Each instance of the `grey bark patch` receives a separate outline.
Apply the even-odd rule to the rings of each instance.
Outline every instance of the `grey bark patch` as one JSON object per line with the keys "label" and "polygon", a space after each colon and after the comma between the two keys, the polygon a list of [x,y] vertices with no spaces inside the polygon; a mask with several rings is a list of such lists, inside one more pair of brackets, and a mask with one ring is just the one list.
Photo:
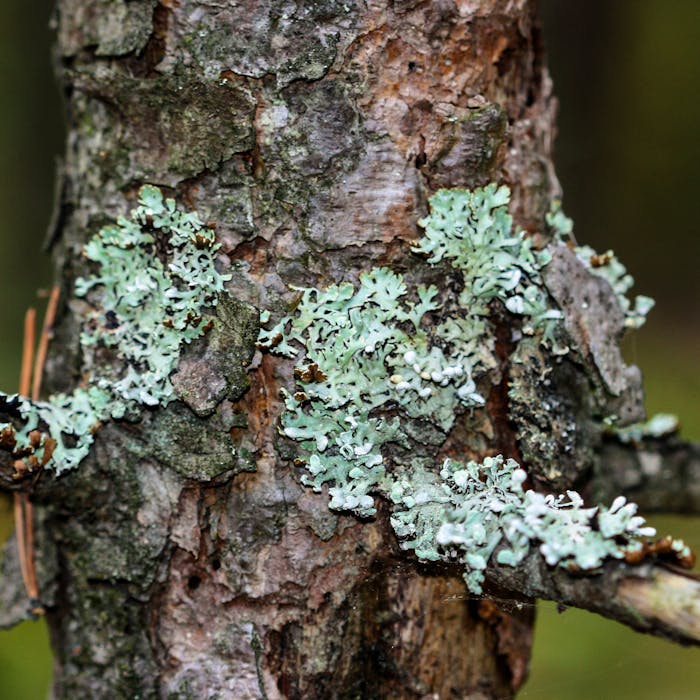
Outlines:
{"label": "grey bark patch", "polygon": [[152,14],[158,0],[103,0],[99,3],[86,4],[80,0],[62,0],[59,4],[60,21],[59,42],[64,56],[75,56],[82,48],[95,47],[96,56],[121,56],[143,50],[152,31]]}
{"label": "grey bark patch", "polygon": [[200,481],[210,481],[228,472],[249,471],[253,468],[250,463],[237,458],[234,444],[229,433],[230,425],[225,424],[217,414],[206,419],[198,418],[185,404],[175,401],[168,406],[167,410],[158,410],[144,415],[142,423],[145,442],[136,448],[144,457],[154,457],[160,462],[182,476]]}
{"label": "grey bark patch", "polygon": [[555,491],[569,488],[593,465],[594,447],[600,440],[600,429],[591,418],[595,404],[592,388],[577,366],[568,359],[551,357],[535,339],[526,339],[520,343],[510,361],[509,418],[515,426],[519,449],[531,475]]}
{"label": "grey bark patch", "polygon": [[641,371],[637,366],[631,365],[624,368],[624,374],[626,386],[620,396],[609,399],[607,403],[610,413],[615,415],[618,420],[618,425],[627,425],[644,420],[646,416],[644,409],[644,394]]}
{"label": "grey bark patch", "polygon": [[[244,621],[229,624],[211,634],[201,634],[184,636],[178,631],[183,619],[195,614],[188,610],[164,619],[161,624],[160,634],[168,646],[170,668],[164,675],[164,697],[182,699],[234,697],[238,700],[258,700],[262,698],[256,653],[252,640],[256,632],[252,623]],[[231,665],[231,659],[235,659],[235,664]]]}
{"label": "grey bark patch", "polygon": [[[69,473],[61,481],[63,501],[60,507],[69,508],[81,504],[80,516],[71,518],[70,523],[64,530],[64,537],[61,543],[64,552],[70,551],[71,576],[79,576],[98,581],[119,581],[133,584],[132,596],[138,596],[138,589],[146,589],[156,575],[154,566],[166,542],[168,522],[158,522],[158,513],[169,513],[172,509],[173,492],[178,489],[171,475],[153,460],[139,460],[133,447],[138,447],[138,442],[131,443],[128,434],[111,422],[104,427],[92,453],[81,465],[80,469]],[[90,488],[82,488],[82,493],[74,493],[72,486],[81,478],[90,480]],[[52,506],[50,515],[54,518],[61,517],[56,507]],[[110,511],[111,519],[104,516]],[[55,520],[48,523],[50,529]]]}
{"label": "grey bark patch", "polygon": [[157,667],[150,644],[141,606],[133,599],[127,586],[114,582],[98,581],[81,576],[70,583],[79,590],[79,595],[71,590],[69,601],[73,623],[63,640],[71,652],[62,658],[62,675],[55,681],[54,694],[55,698],[94,698],[98,697],[155,699],[160,696],[156,691]]}
{"label": "grey bark patch", "polygon": [[229,70],[237,74],[257,78],[273,73],[280,87],[296,80],[317,80],[325,75],[335,61],[341,38],[347,43],[352,37],[351,30],[357,22],[357,8],[355,2],[307,0],[295,3],[281,3],[274,0],[248,0],[223,7],[200,6],[197,11],[176,11],[178,24],[188,51],[199,64],[207,77],[215,78],[223,71]]}
{"label": "grey bark patch", "polygon": [[[306,176],[325,173],[342,156],[356,156],[361,146],[359,116],[343,82],[330,78],[324,81],[290,91],[287,102],[289,111],[290,127],[284,135],[285,146],[279,150],[289,161],[289,166]],[[278,140],[283,135],[277,134]]]}
{"label": "grey bark patch", "polygon": [[445,432],[439,429],[435,424],[431,422],[432,416],[429,416],[427,420],[415,420],[407,421],[404,428],[407,436],[416,442],[420,445],[432,446],[437,447],[444,443],[446,437]]}
{"label": "grey bark patch", "polygon": [[466,117],[447,124],[446,128],[451,130],[446,147],[433,158],[428,159],[428,168],[434,188],[459,186],[472,188],[483,185],[492,180],[492,172],[496,165],[500,147],[505,143],[507,128],[507,115],[499,105],[491,104],[476,110]]}
{"label": "grey bark patch", "polygon": [[179,397],[199,416],[208,416],[215,410],[216,406],[226,395],[227,384],[226,379],[221,373],[212,368],[207,360],[208,346],[199,358],[186,357],[180,361],[178,371],[172,378],[173,385]]}
{"label": "grey bark patch", "polygon": [[134,517],[141,529],[139,533],[137,542],[141,545],[155,551],[159,551],[168,536],[169,530],[169,525],[175,502],[180,491],[180,480],[174,475],[147,461],[142,461],[136,467],[135,474],[140,488],[141,504]]}
{"label": "grey bark patch", "polygon": [[625,365],[618,346],[618,342],[624,330],[624,314],[608,282],[592,274],[567,246],[560,243],[551,247],[552,261],[543,269],[543,278],[548,289],[564,313],[564,321],[566,329],[582,356],[591,358],[609,392],[617,397],[627,388]]}
{"label": "grey bark patch", "polygon": [[212,414],[220,402],[227,398],[234,400],[240,397],[248,388],[247,367],[252,358],[259,329],[259,313],[254,307],[222,295],[216,308],[216,323],[209,333],[197,339],[184,350],[177,372],[172,375],[171,380],[177,394],[198,416],[204,417]]}
{"label": "grey bark patch", "polygon": [[[81,73],[74,76],[76,89],[94,93],[114,108],[111,127],[102,131],[110,135],[110,142],[101,143],[111,162],[122,163],[124,180],[141,178],[175,186],[183,177],[191,177],[206,169],[216,169],[221,162],[230,159],[234,154],[249,150],[255,143],[253,124],[256,102],[249,90],[238,82],[185,79],[179,76],[165,76],[154,79],[138,79],[115,73],[109,77]],[[125,155],[121,160],[119,154],[122,150]]]}
{"label": "grey bark patch", "polygon": [[563,243],[551,245],[552,260],[543,270],[543,277],[546,287],[564,313],[564,325],[575,350],[583,360],[592,379],[604,389],[599,398],[600,408],[606,415],[614,415],[623,425],[644,419],[641,373],[637,367],[625,365],[618,343],[624,332],[624,313],[610,284],[602,278],[592,274],[570,249]]}
{"label": "grey bark patch", "polygon": [[410,240],[416,237],[414,224],[419,175],[414,166],[403,158],[389,138],[381,138],[368,143],[354,166],[329,189],[320,189],[312,195],[307,235],[316,244],[326,247],[339,247],[364,246],[373,241],[382,242],[402,237]]}
{"label": "grey bark patch", "polygon": [[304,491],[298,497],[297,504],[307,527],[319,538],[324,541],[328,541],[337,533],[340,516],[325,506],[325,502],[319,509],[319,499],[318,495],[308,491]]}
{"label": "grey bark patch", "polygon": [[186,489],[181,492],[177,508],[177,516],[174,521],[170,534],[170,539],[179,547],[196,557],[198,555],[201,544],[198,512],[199,506],[199,494],[197,490]]}
{"label": "grey bark patch", "polygon": [[251,190],[254,184],[254,179],[251,173],[253,169],[240,155],[224,162],[218,172],[218,177],[203,177],[199,183],[199,187],[206,200],[212,203],[211,216],[217,223],[217,237],[228,251],[243,240],[253,237],[257,232],[254,220],[254,210]]}
{"label": "grey bark patch", "polygon": [[257,119],[260,135],[262,160],[266,165],[267,184],[275,198],[271,201],[258,203],[269,215],[280,207],[294,206],[298,214],[297,220],[305,216],[311,194],[324,188],[316,177],[339,179],[342,173],[353,170],[363,151],[361,124],[354,103],[342,81],[330,78],[321,82],[287,89],[284,93],[287,103],[277,103],[262,110]]}

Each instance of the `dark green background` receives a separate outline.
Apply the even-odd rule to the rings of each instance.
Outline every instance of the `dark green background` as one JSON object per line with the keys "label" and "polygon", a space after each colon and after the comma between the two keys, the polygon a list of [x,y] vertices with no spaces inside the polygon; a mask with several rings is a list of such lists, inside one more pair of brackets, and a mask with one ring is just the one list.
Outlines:
{"label": "dark green background", "polygon": [[[627,357],[645,370],[649,412],[671,410],[680,415],[686,436],[700,440],[700,303],[700,249],[697,220],[700,151],[700,4],[695,0],[547,0],[542,3],[551,70],[561,105],[556,160],[565,195],[565,210],[575,219],[577,239],[602,250],[612,246],[638,280],[638,290],[658,299],[647,327],[625,342]],[[36,290],[51,285],[50,264],[39,249],[50,217],[55,156],[62,151],[62,106],[52,77],[48,23],[51,1],[0,0],[0,330],[0,388],[15,391],[19,369],[22,317],[27,306],[36,303]],[[636,634],[593,615],[573,610],[560,614],[549,604],[540,606],[531,676],[520,696],[529,700],[575,700],[582,699],[689,700],[700,695],[700,653]],[[44,623],[27,623],[10,632],[0,632],[0,699],[33,700],[45,697],[50,675],[50,658]],[[700,550],[698,519],[659,518],[654,521],[661,530],[682,534]],[[0,500],[0,521],[6,533],[9,527],[10,500]]]}

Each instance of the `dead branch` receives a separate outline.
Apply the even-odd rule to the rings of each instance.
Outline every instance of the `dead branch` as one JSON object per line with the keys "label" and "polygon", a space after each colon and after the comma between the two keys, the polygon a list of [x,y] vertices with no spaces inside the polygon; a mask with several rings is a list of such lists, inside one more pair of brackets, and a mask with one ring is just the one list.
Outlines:
{"label": "dead branch", "polygon": [[599,465],[593,478],[586,490],[593,502],[608,502],[621,493],[638,504],[643,514],[657,513],[700,514],[700,444],[686,442],[673,435],[665,438],[646,438],[640,441],[626,444],[613,438],[607,439],[600,453]]}
{"label": "dead branch", "polygon": [[657,560],[634,565],[619,561],[610,561],[596,574],[568,572],[561,568],[548,566],[538,552],[534,553],[518,567],[494,566],[487,571],[487,579],[500,587],[528,597],[551,600],[566,606],[581,608],[622,623],[634,629],[686,645],[700,645],[700,579],[695,575]]}

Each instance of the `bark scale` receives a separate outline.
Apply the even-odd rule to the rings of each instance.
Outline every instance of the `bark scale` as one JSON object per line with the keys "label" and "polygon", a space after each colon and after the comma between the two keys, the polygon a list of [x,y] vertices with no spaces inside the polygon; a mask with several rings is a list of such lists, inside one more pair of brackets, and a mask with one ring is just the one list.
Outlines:
{"label": "bark scale", "polygon": [[[269,356],[253,356],[258,309],[285,310],[292,285],[322,287],[356,277],[378,263],[399,269],[417,281],[437,282],[409,256],[428,197],[437,188],[505,182],[513,189],[512,210],[518,225],[536,234],[558,188],[551,161],[554,109],[533,2],[504,0],[308,1],[289,5],[268,0],[239,2],[60,0],[57,8],[58,56],[68,104],[69,130],[61,208],[53,243],[64,304],[48,369],[48,389],[70,389],[79,380],[78,306],[71,285],[84,268],[79,251],[96,228],[126,212],[142,182],[154,183],[215,223],[224,254],[220,262],[234,273],[217,335],[188,349],[174,380],[182,400],[148,414],[140,423],[110,423],[99,432],[94,449],[79,469],[57,480],[42,477],[33,497],[41,507],[38,535],[39,567],[56,658],[55,698],[169,698],[501,698],[510,696],[526,677],[533,609],[502,610],[492,601],[470,601],[457,571],[421,565],[400,551],[383,509],[371,523],[329,512],[327,498],[301,487],[292,449],[278,434],[281,386],[291,386],[291,365]],[[636,378],[610,349],[609,338],[592,333],[578,360],[551,361],[532,345],[513,346],[508,317],[499,320],[499,366],[490,374],[487,409],[478,416],[464,416],[449,435],[425,434],[435,459],[502,453],[526,464],[535,483],[556,489],[580,483],[594,467],[595,415],[615,409],[632,420],[640,415]],[[605,298],[577,326],[591,325],[607,310]],[[576,275],[562,253],[560,278]],[[524,389],[519,399],[508,397],[513,380]],[[248,375],[230,370],[252,362]],[[539,377],[552,373],[545,389]],[[561,454],[556,471],[550,456]]]}

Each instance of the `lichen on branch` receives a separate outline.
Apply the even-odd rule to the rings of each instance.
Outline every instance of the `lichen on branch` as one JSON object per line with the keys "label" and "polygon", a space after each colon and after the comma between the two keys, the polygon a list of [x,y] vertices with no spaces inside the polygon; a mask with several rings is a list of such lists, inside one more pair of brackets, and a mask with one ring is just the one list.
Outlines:
{"label": "lichen on branch", "polygon": [[[481,593],[486,568],[492,555],[496,553],[495,563],[510,566],[520,565],[535,545],[549,566],[559,566],[571,571],[596,570],[606,558],[621,558],[643,549],[641,538],[655,536],[655,530],[644,525],[644,518],[637,515],[637,507],[622,497],[616,498],[610,507],[585,507],[581,497],[575,490],[556,496],[523,489],[527,474],[515,461],[498,456],[485,458],[482,464],[472,461],[464,464],[447,459],[442,466],[438,488],[426,488],[425,482],[419,489],[409,482],[396,485],[393,495],[394,501],[406,507],[391,518],[398,534],[420,533],[420,540],[414,540],[417,555],[426,560],[458,561],[463,564],[465,581],[472,592]],[[676,540],[673,545],[679,556],[689,555],[689,550],[683,542]]]}
{"label": "lichen on branch", "polygon": [[205,333],[214,321],[203,318],[207,308],[215,307],[228,277],[216,271],[215,260],[218,248],[213,231],[205,226],[196,213],[179,211],[173,199],[165,199],[158,188],[146,184],[139,190],[139,205],[126,217],[119,218],[116,224],[102,228],[84,247],[83,255],[97,266],[94,274],[76,281],[75,295],[88,301],[80,339],[83,358],[84,383],[70,394],[55,395],[45,402],[33,402],[26,398],[1,395],[8,411],[17,417],[20,427],[8,422],[2,426],[3,444],[29,469],[42,465],[59,473],[75,467],[86,455],[93,440],[93,433],[102,421],[138,415],[144,406],[165,406],[175,395],[169,375],[176,369],[182,346]]}
{"label": "lichen on branch", "polygon": [[[382,495],[395,505],[391,522],[404,548],[411,549],[423,560],[461,561],[470,591],[480,592],[489,558],[497,551],[498,564],[516,567],[535,545],[549,565],[595,571],[606,558],[620,558],[643,547],[638,538],[655,534],[636,513],[636,506],[616,498],[610,508],[584,508],[582,498],[574,490],[557,497],[521,488],[528,475],[513,459],[486,458],[482,464],[446,461],[441,468],[418,454],[397,459],[391,445],[404,447],[403,455],[410,455],[416,421],[429,421],[446,434],[464,410],[478,410],[485,402],[479,385],[496,363],[494,354],[495,332],[489,319],[493,303],[501,302],[510,313],[522,319],[521,332],[533,336],[557,354],[569,351],[559,345],[562,311],[554,306],[540,274],[551,258],[547,249],[536,250],[524,232],[515,230],[508,209],[509,189],[492,185],[476,190],[440,190],[430,199],[431,214],[419,222],[425,233],[412,250],[431,266],[447,266],[458,281],[458,298],[440,298],[434,286],[409,288],[403,276],[381,266],[361,275],[357,286],[347,282],[324,289],[300,288],[295,310],[259,335],[259,346],[288,357],[304,356],[295,369],[296,392],[284,391],[285,407],[280,426],[284,435],[300,444],[303,481],[318,491],[329,483],[330,507],[368,517],[376,513],[374,495]],[[625,307],[636,326],[642,311]],[[550,226],[563,228],[567,219],[551,218]],[[626,280],[615,291],[620,295],[629,288]],[[264,312],[260,321],[269,323],[269,314]]]}

